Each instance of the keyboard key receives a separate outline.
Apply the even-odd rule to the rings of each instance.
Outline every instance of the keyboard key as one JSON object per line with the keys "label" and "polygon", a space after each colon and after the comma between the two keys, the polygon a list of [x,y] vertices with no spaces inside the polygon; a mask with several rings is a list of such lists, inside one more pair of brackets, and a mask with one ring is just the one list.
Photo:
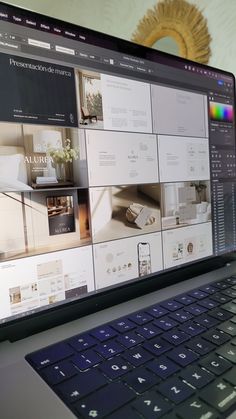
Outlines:
{"label": "keyboard key", "polygon": [[221,347],[216,350],[217,354],[221,356],[229,361],[234,364],[236,364],[236,347],[229,343]]}
{"label": "keyboard key", "polygon": [[210,356],[199,361],[199,364],[206,369],[211,372],[218,376],[222,374],[231,368],[232,366],[229,362],[219,357],[215,354],[211,354]]}
{"label": "keyboard key", "polygon": [[124,377],[124,382],[136,392],[140,394],[141,394],[155,385],[160,382],[160,379],[155,375],[143,367],[136,369]]}
{"label": "keyboard key", "polygon": [[83,334],[85,335],[79,335],[72,338],[67,341],[75,350],[79,352],[82,351],[89,349],[94,346],[95,346],[97,342],[93,337],[88,334]]}
{"label": "keyboard key", "polygon": [[143,342],[144,339],[140,336],[133,332],[129,332],[131,333],[126,333],[128,334],[118,336],[117,341],[123,345],[127,349],[137,345],[138,344],[142,342]]}
{"label": "keyboard key", "polygon": [[164,303],[159,304],[166,309],[172,312],[173,311],[177,310],[183,307],[183,304],[180,303],[174,300],[169,300],[167,301],[162,302]]}
{"label": "keyboard key", "polygon": [[210,316],[211,316],[220,321],[225,321],[230,319],[233,315],[233,314],[226,311],[220,308],[217,308],[217,309],[209,311],[208,314]]}
{"label": "keyboard key", "polygon": [[210,386],[205,387],[202,393],[200,393],[200,398],[205,401],[212,406],[222,413],[226,411],[232,406],[233,406],[236,401],[236,391],[231,385],[226,382],[222,380],[219,379],[214,382],[209,385]]}
{"label": "keyboard key", "polygon": [[54,385],[59,383],[77,374],[78,370],[74,367],[72,363],[68,361],[62,361],[62,362],[54,364],[55,365],[47,367],[43,370],[42,374],[44,378],[49,384]]}
{"label": "keyboard key", "polygon": [[129,402],[135,397],[135,393],[125,385],[121,383],[110,383],[109,385],[99,390],[95,393],[88,396],[75,404],[75,408],[82,417],[90,418],[91,417],[102,418],[105,416],[110,414],[117,409]]}
{"label": "keyboard key", "polygon": [[208,384],[215,379],[215,375],[212,374],[195,365],[196,366],[191,366],[186,369],[185,369],[179,373],[180,377],[196,388],[200,389],[204,387]]}
{"label": "keyboard key", "polygon": [[146,312],[152,316],[156,318],[158,318],[163,316],[169,313],[168,312],[168,311],[162,307],[158,305],[159,306],[153,306],[146,310],[144,311]]}
{"label": "keyboard key", "polygon": [[231,276],[233,277],[230,277],[226,279],[224,279],[224,283],[225,282],[231,285],[236,285],[236,277],[235,276]]}
{"label": "keyboard key", "polygon": [[130,364],[120,356],[116,356],[116,357],[110,360],[106,361],[99,366],[103,373],[111,379],[115,379],[125,374],[131,370],[132,368]]}
{"label": "keyboard key", "polygon": [[95,349],[93,349],[103,357],[103,358],[108,359],[124,351],[124,348],[118,343],[113,340],[103,344],[97,345]]}
{"label": "keyboard key", "polygon": [[233,316],[230,320],[231,322],[236,323],[236,316]]}
{"label": "keyboard key", "polygon": [[138,412],[130,405],[126,405],[126,406],[120,409],[115,411],[112,415],[111,419],[122,419],[120,418],[127,419],[141,419],[141,418]]}
{"label": "keyboard key", "polygon": [[236,296],[236,290],[232,288],[227,289],[222,291],[223,294],[232,298],[235,298]]}
{"label": "keyboard key", "polygon": [[228,334],[233,337],[236,336],[236,324],[231,321],[227,321],[217,326],[217,329],[222,330],[222,331],[227,333]]}
{"label": "keyboard key", "polygon": [[155,320],[153,323],[155,325],[165,331],[170,330],[174,327],[178,326],[178,323],[169,317],[168,316],[160,319]]}
{"label": "keyboard key", "polygon": [[233,303],[233,302],[229,302],[227,303],[223,305],[222,304],[222,309],[223,309],[233,314],[236,314],[236,304]]}
{"label": "keyboard key", "polygon": [[179,329],[186,333],[192,337],[196,336],[202,333],[207,329],[201,326],[200,326],[193,322],[189,322],[184,324],[180,326],[179,325]]}
{"label": "keyboard key", "polygon": [[144,349],[140,347],[139,347],[132,349],[128,352],[124,353],[122,356],[129,362],[136,367],[142,365],[147,362],[151,360],[153,357],[151,354]]}
{"label": "keyboard key", "polygon": [[212,294],[211,299],[223,304],[224,303],[229,302],[227,301],[231,301],[231,298],[221,293],[217,293],[213,295]]}
{"label": "keyboard key", "polygon": [[164,353],[171,349],[172,349],[171,345],[166,341],[160,338],[157,338],[150,341],[146,342],[145,342],[143,346],[150,352],[156,356],[162,355]]}
{"label": "keyboard key", "polygon": [[151,324],[147,325],[149,326],[141,326],[136,329],[136,333],[137,333],[143,337],[143,338],[148,339],[152,338],[156,336],[157,336],[162,333],[161,329],[158,328]]}
{"label": "keyboard key", "polygon": [[202,315],[194,319],[194,323],[195,322],[207,328],[211,328],[214,327],[219,324],[219,322],[218,320],[213,318],[208,315]]}
{"label": "keyboard key", "polygon": [[216,293],[218,290],[217,288],[212,286],[213,285],[204,285],[206,286],[202,286],[200,289],[201,291],[206,292],[206,293],[211,295],[212,294]]}
{"label": "keyboard key", "polygon": [[185,342],[191,338],[187,334],[180,330],[176,330],[176,329],[173,331],[167,332],[162,335],[162,338],[166,340],[170,343],[175,346],[177,346]]}
{"label": "keyboard key", "polygon": [[207,309],[197,304],[192,304],[194,305],[191,305],[185,308],[186,311],[190,313],[194,316],[198,316],[208,311]]}
{"label": "keyboard key", "polygon": [[152,317],[148,314],[144,312],[138,312],[140,313],[136,313],[129,316],[129,319],[138,325],[142,325],[147,323],[153,320],[153,317]]}
{"label": "keyboard key", "polygon": [[181,403],[182,402],[194,394],[195,392],[192,388],[183,382],[179,379],[175,377],[165,381],[158,386],[158,391],[165,397],[166,397],[173,402],[177,404]]}
{"label": "keyboard key", "polygon": [[214,344],[218,346],[222,345],[228,341],[230,340],[230,336],[220,330],[212,329],[202,335],[203,338]]}
{"label": "keyboard key", "polygon": [[188,293],[188,295],[198,300],[200,300],[207,297],[208,295],[207,293],[202,291],[199,288],[198,290],[194,290]]}
{"label": "keyboard key", "polygon": [[75,355],[72,359],[73,364],[77,366],[82,371],[87,369],[101,362],[102,360],[102,358],[92,350],[88,350],[88,351]]}
{"label": "keyboard key", "polygon": [[219,303],[209,298],[202,300],[197,303],[200,305],[208,309],[212,309],[217,307],[218,305],[219,307]]}
{"label": "keyboard key", "polygon": [[62,342],[56,344],[43,349],[39,351],[33,353],[28,356],[27,355],[27,360],[31,363],[38,369],[40,369],[44,367],[60,361],[73,355],[74,353],[73,349],[66,343]]}
{"label": "keyboard key", "polygon": [[186,294],[185,294],[177,297],[175,297],[175,301],[179,302],[184,305],[185,305],[185,306],[193,303],[197,300],[191,297]]}
{"label": "keyboard key", "polygon": [[216,282],[212,284],[213,286],[222,290],[223,290],[229,287],[231,285],[226,282],[222,281],[217,281],[219,282]]}
{"label": "keyboard key", "polygon": [[215,409],[209,406],[208,406],[203,402],[198,399],[198,398],[194,397],[189,400],[182,406],[177,409],[177,413],[179,418],[184,419],[190,419],[188,418],[195,419],[207,419],[207,418],[211,419],[215,419],[219,418],[218,414],[215,410]]}
{"label": "keyboard key", "polygon": [[222,378],[231,384],[236,387],[236,368],[234,365],[234,367],[225,374],[224,374]]}
{"label": "keyboard key", "polygon": [[172,313],[171,312],[169,316],[175,320],[181,323],[183,323],[192,319],[193,317],[194,316],[186,311],[182,310],[178,310],[178,311]]}
{"label": "keyboard key", "polygon": [[83,373],[80,373],[76,376],[57,386],[56,390],[62,397],[66,399],[66,401],[71,403],[106,385],[107,381],[103,375],[94,369]]}
{"label": "keyboard key", "polygon": [[167,358],[163,356],[161,356],[147,364],[146,367],[163,379],[169,378],[169,377],[180,369],[178,365],[174,362]]}
{"label": "keyboard key", "polygon": [[215,349],[215,345],[205,340],[200,337],[198,337],[186,343],[186,346],[192,350],[200,355],[205,355]]}
{"label": "keyboard key", "polygon": [[177,348],[167,354],[168,357],[181,366],[184,367],[190,364],[196,360],[198,359],[198,355],[195,353],[183,347],[178,347],[180,348]]}
{"label": "keyboard key", "polygon": [[[136,410],[146,418],[151,419],[156,419],[163,416],[163,415],[171,410],[171,408],[170,404],[154,391],[149,391],[148,394],[136,400],[133,404]],[[126,416],[125,419],[130,419],[129,416]]]}
{"label": "keyboard key", "polygon": [[111,325],[117,332],[121,333],[126,332],[130,330],[133,330],[136,326],[135,324],[126,318],[122,318],[124,319],[120,319],[111,323]]}
{"label": "keyboard key", "polygon": [[105,325],[91,331],[90,334],[91,334],[97,339],[101,342],[103,342],[110,339],[111,338],[115,337],[118,334],[109,326]]}

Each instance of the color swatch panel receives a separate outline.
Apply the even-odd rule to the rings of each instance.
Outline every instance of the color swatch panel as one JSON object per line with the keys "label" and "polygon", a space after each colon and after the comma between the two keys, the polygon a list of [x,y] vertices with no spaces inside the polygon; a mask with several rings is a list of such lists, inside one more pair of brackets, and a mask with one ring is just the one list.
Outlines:
{"label": "color swatch panel", "polygon": [[233,107],[234,106],[216,102],[210,102],[210,119],[212,120],[224,122],[233,122]]}

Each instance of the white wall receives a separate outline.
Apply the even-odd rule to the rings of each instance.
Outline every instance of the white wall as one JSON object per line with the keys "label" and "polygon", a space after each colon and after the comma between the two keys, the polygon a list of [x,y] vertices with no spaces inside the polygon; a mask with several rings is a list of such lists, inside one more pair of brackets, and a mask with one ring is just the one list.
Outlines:
{"label": "white wall", "polygon": [[[45,14],[85,26],[126,39],[130,39],[132,34],[135,30],[138,22],[145,13],[148,8],[152,8],[159,0],[65,0],[16,0],[7,2]],[[199,9],[203,11],[204,16],[207,18],[209,30],[212,37],[212,41],[211,45],[212,55],[209,64],[230,71],[236,74],[236,0],[187,0],[191,3],[196,4]]]}

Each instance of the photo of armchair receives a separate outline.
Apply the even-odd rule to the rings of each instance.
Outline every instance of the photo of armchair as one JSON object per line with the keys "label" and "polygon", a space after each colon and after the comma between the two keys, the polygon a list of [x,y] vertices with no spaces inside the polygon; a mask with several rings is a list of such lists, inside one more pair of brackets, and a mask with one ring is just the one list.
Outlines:
{"label": "photo of armchair", "polygon": [[86,120],[89,120],[90,123],[92,123],[93,119],[97,122],[97,115],[91,114],[89,112],[86,106],[82,106],[81,109],[82,118],[83,124],[86,124]]}

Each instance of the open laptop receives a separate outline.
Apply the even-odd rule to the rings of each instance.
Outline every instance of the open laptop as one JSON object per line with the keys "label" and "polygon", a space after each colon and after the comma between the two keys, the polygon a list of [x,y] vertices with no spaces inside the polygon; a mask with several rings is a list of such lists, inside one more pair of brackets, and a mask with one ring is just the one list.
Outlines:
{"label": "open laptop", "polygon": [[234,257],[236,238],[235,84],[233,75],[225,71],[205,66],[28,11],[0,3],[0,266],[0,410],[2,419],[89,418],[138,419],[149,418],[236,418],[236,316],[236,264]]}

